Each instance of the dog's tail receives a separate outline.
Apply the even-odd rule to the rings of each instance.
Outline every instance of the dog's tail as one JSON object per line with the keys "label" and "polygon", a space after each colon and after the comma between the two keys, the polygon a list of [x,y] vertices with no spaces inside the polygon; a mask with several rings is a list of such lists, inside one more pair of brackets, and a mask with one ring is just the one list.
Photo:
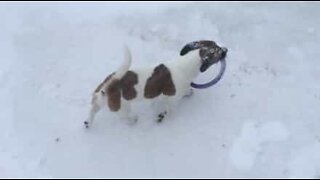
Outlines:
{"label": "dog's tail", "polygon": [[124,45],[124,61],[117,71],[116,71],[114,76],[112,77],[116,79],[121,79],[127,72],[129,69],[131,65],[132,59],[131,53],[127,45]]}

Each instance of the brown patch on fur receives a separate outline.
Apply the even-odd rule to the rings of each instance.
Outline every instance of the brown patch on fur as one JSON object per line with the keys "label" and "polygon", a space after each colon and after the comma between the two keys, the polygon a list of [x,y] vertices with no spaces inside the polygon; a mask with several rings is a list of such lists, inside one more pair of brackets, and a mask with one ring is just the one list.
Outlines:
{"label": "brown patch on fur", "polygon": [[137,74],[131,71],[128,71],[121,80],[121,85],[123,98],[127,100],[131,100],[137,96],[137,93],[135,89],[134,90],[134,85],[138,83],[138,79]]}
{"label": "brown patch on fur", "polygon": [[137,74],[132,71],[128,71],[120,80],[116,79],[112,80],[112,81],[108,86],[106,89],[106,93],[108,97],[108,105],[110,110],[113,111],[117,111],[120,109],[121,105],[121,93],[125,100],[130,100],[134,99],[137,95],[137,93],[135,89],[134,90],[134,85],[138,83],[138,78]]}
{"label": "brown patch on fur", "polygon": [[147,98],[154,98],[160,95],[161,93],[168,96],[172,96],[175,95],[176,90],[174,84],[172,80],[171,74],[169,70],[165,65],[161,64],[155,68],[153,73],[151,77],[148,78],[144,91],[144,96]]}
{"label": "brown patch on fur", "polygon": [[121,81],[119,80],[115,79],[108,85],[106,93],[108,97],[108,105],[110,110],[113,111],[118,111],[120,109],[121,103]]}

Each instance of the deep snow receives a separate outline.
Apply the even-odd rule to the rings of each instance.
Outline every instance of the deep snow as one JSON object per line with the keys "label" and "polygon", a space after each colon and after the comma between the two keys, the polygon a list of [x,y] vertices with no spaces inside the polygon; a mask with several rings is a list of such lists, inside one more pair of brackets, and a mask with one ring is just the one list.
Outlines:
{"label": "deep snow", "polygon": [[[127,2],[62,2],[28,2],[0,2],[0,96],[1,100],[0,153],[0,177],[129,177],[133,178],[146,177],[176,177],[183,178],[200,177],[279,178],[296,177],[313,178],[320,177],[320,60],[320,2],[183,2],[148,2],[131,3]],[[105,111],[99,113],[93,127],[87,132],[83,127],[83,122],[87,116],[92,91],[107,75],[122,63],[122,44],[127,43],[133,52],[133,66],[152,65],[177,56],[184,43],[200,39],[212,39],[229,48],[227,70],[222,81],[212,88],[204,90],[197,90],[191,98],[183,100],[171,116],[160,125],[155,123],[151,107],[147,104],[139,104],[135,107],[140,116],[138,124],[131,126],[119,120],[115,114]],[[211,68],[209,72],[198,77],[197,82],[208,80],[218,69]]]}

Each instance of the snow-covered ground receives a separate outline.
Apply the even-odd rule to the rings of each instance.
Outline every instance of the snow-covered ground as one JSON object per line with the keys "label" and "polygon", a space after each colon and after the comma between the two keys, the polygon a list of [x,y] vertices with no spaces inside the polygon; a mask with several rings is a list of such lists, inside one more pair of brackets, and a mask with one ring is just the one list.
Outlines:
{"label": "snow-covered ground", "polygon": [[[320,2],[272,2],[267,3],[257,2],[186,2],[182,3],[176,2],[100,3],[82,2],[47,3],[0,2],[0,120],[0,177],[82,177],[133,177],[190,178],[194,177],[285,178],[295,177],[314,178],[320,177]],[[229,48],[227,70],[223,79],[214,87],[204,90],[197,90],[191,98],[183,100],[169,119],[160,124],[156,124],[149,104],[137,104],[136,109],[140,115],[138,124],[131,126],[118,119],[116,115],[105,110],[98,114],[95,124],[89,131],[85,130],[82,123],[87,116],[92,91],[106,76],[122,63],[122,44],[127,43],[131,48],[134,60],[133,66],[152,65],[177,56],[184,43],[199,39],[211,39]],[[217,69],[212,68],[196,80],[200,82],[210,79]]]}

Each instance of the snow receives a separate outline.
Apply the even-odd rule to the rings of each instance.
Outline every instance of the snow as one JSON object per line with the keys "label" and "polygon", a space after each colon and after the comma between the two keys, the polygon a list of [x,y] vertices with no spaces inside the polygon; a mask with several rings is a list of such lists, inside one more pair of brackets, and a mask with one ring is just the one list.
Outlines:
{"label": "snow", "polygon": [[267,122],[263,124],[252,122],[247,122],[243,125],[243,129],[240,135],[233,144],[230,153],[230,159],[232,163],[235,167],[244,171],[250,171],[254,165],[256,159],[258,155],[262,151],[263,147],[262,147],[264,143],[269,143],[275,141],[284,141],[288,139],[288,133],[284,125],[279,122]]}
{"label": "snow", "polygon": [[[320,23],[320,4],[316,2],[148,2],[28,2],[0,2],[0,106],[1,110],[0,143],[0,178],[7,178],[63,178],[98,178],[102,177],[113,178],[290,178],[320,178],[320,86],[319,82],[320,72]],[[200,39],[212,39],[229,49],[226,72],[222,80],[214,87],[204,90],[196,90],[192,97],[183,99],[172,115],[161,124],[156,124],[152,108],[146,103],[137,104],[134,108],[139,114],[139,124],[130,125],[118,119],[116,115],[105,110],[99,113],[91,130],[85,130],[82,123],[88,115],[91,93],[100,82],[122,63],[122,46],[125,42],[132,49],[134,67],[152,65],[177,56],[184,43]],[[209,80],[218,69],[212,68],[197,78],[197,82]]]}

